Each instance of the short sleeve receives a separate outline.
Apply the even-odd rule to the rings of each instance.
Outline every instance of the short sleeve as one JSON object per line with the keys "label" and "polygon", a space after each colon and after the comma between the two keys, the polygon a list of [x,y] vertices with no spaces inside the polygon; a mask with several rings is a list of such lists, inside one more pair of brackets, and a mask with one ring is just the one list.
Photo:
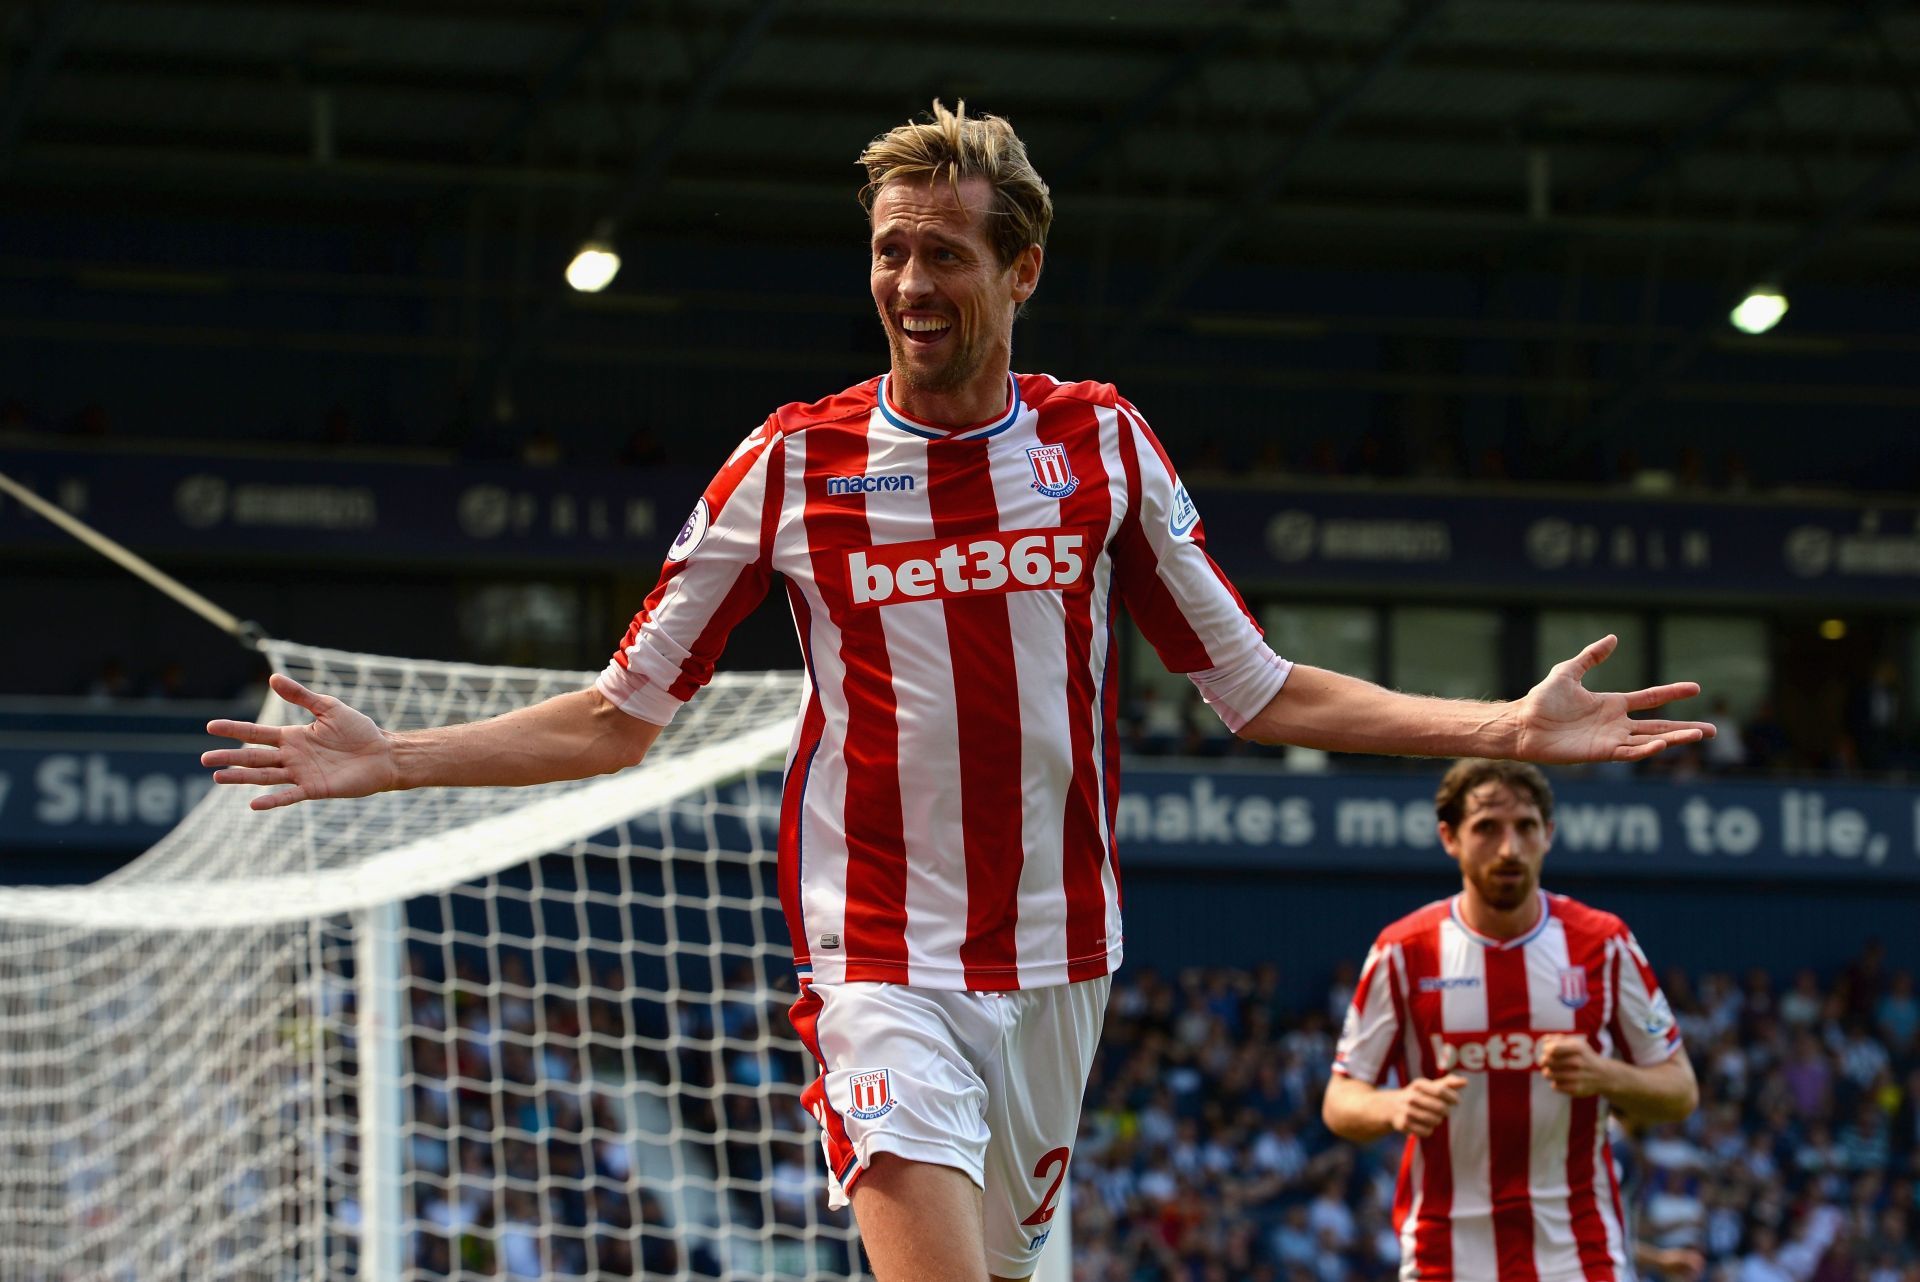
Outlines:
{"label": "short sleeve", "polygon": [[763,600],[771,580],[772,547],[781,497],[785,449],[771,420],[745,438],[709,484],[668,549],[658,581],[594,685],[604,696],[631,715],[664,726],[686,700],[711,679],[714,666],[733,628]]}
{"label": "short sleeve", "polygon": [[1623,931],[1609,942],[1617,1003],[1611,1029],[1623,1059],[1637,1065],[1653,1065],[1671,1058],[1683,1045],[1678,1023],[1645,955],[1630,932]]}
{"label": "short sleeve", "polygon": [[1394,949],[1383,941],[1377,941],[1367,956],[1337,1042],[1333,1072],[1374,1086],[1380,1083],[1388,1067],[1395,1065],[1402,1034],[1402,1008],[1394,991]]}
{"label": "short sleeve", "polygon": [[1240,596],[1206,551],[1204,527],[1198,509],[1146,421],[1127,401],[1120,399],[1121,451],[1129,488],[1129,509],[1114,542],[1116,585],[1129,613],[1169,671],[1187,673],[1228,727],[1238,732],[1281,689],[1292,666],[1267,647],[1261,630]]}

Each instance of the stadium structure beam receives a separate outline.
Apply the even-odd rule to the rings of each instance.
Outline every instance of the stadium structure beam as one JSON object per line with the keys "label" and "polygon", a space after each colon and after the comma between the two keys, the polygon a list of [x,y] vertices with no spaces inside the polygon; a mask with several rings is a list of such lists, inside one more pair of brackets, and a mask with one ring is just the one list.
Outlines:
{"label": "stadium structure beam", "polygon": [[[659,132],[637,160],[624,182],[603,204],[603,214],[594,220],[582,238],[612,239],[662,181],[671,158],[688,132],[706,115],[721,92],[783,8],[786,0],[763,0],[733,35],[725,51],[707,68],[674,118]],[[533,342],[558,314],[565,296],[556,282],[544,295],[544,300],[527,323],[513,330],[495,367],[497,381],[503,389],[526,356]],[[552,274],[557,283],[561,275],[556,269]]]}
{"label": "stadium structure beam", "polygon": [[1335,131],[1378,80],[1397,66],[1424,37],[1447,6],[1448,0],[1416,0],[1384,46],[1334,97],[1325,102],[1307,126],[1232,206],[1219,211],[1211,226],[1167,274],[1111,345],[1110,357],[1122,354],[1191,286],[1220,253],[1283,187],[1302,156]]}
{"label": "stadium structure beam", "polygon": [[[1653,180],[1709,145],[1751,108],[1774,99],[1782,87],[1810,72],[1835,42],[1864,30],[1876,30],[1879,17],[1907,0],[1860,0],[1825,26],[1817,36],[1778,58],[1763,72],[1735,88],[1675,136],[1654,148],[1592,197],[1576,203],[1573,217],[1555,216],[1531,225],[1515,239],[1488,274],[1485,311],[1504,315],[1512,298],[1505,289],[1521,272],[1559,250],[1580,245],[1582,235],[1595,220],[1610,220]],[[1609,423],[1617,421],[1617,411],[1607,405],[1594,418]],[[1678,368],[1684,369],[1700,354],[1695,349]],[[1671,376],[1651,374],[1644,380],[1648,385]],[[1670,355],[1676,359],[1688,350],[1685,344]],[[1587,435],[1590,429],[1575,429],[1575,436]]]}
{"label": "stadium structure beam", "polygon": [[1102,123],[1101,127],[1060,167],[1055,183],[1063,188],[1074,182],[1116,143],[1150,119],[1171,96],[1191,82],[1225,50],[1252,34],[1247,17],[1252,11],[1267,6],[1267,0],[1252,0],[1235,16],[1214,26],[1204,39],[1187,50]]}
{"label": "stadium structure beam", "polygon": [[[1508,261],[1501,275],[1509,275],[1531,255],[1545,255],[1579,233],[1594,220],[1610,218],[1654,179],[1708,145],[1749,109],[1773,97],[1782,87],[1809,72],[1834,42],[1863,30],[1877,29],[1877,19],[1885,12],[1905,4],[1907,0],[1861,0],[1829,24],[1815,38],[1779,58],[1767,70],[1744,83],[1715,104],[1674,138],[1650,150],[1643,158],[1592,197],[1577,202],[1573,217],[1555,216],[1518,238],[1514,247],[1522,262]],[[1498,284],[1488,290],[1490,300],[1499,294]]]}
{"label": "stadium structure beam", "polygon": [[626,17],[633,7],[632,0],[604,0],[599,13],[578,32],[564,53],[547,70],[535,88],[500,127],[479,154],[482,164],[499,164],[508,160],[517,144],[537,123],[546,110],[569,90],[585,69],[594,53],[601,48],[609,35]]}
{"label": "stadium structure beam", "polygon": [[1749,109],[1767,100],[1819,60],[1834,42],[1868,28],[1885,12],[1902,5],[1906,0],[1864,0],[1827,26],[1820,36],[1778,60],[1766,71],[1727,96],[1675,138],[1646,156],[1641,162],[1582,205],[1582,212],[1592,215],[1610,214],[1633,197],[1646,183],[1708,143]]}
{"label": "stadium structure beam", "polygon": [[93,8],[93,0],[57,0],[45,13],[25,64],[16,75],[4,101],[0,101],[0,178],[6,175],[27,119],[42,94],[49,79]]}
{"label": "stadium structure beam", "polygon": [[[1783,284],[1812,258],[1873,213],[1893,189],[1920,166],[1920,137],[1905,152],[1883,164],[1874,174],[1859,186],[1752,280]],[[1727,313],[1745,292],[1745,285],[1739,293],[1726,295],[1712,317],[1685,342],[1674,349],[1663,363],[1617,396],[1596,415],[1588,435],[1600,435],[1650,400],[1660,396],[1697,361],[1722,333]]]}

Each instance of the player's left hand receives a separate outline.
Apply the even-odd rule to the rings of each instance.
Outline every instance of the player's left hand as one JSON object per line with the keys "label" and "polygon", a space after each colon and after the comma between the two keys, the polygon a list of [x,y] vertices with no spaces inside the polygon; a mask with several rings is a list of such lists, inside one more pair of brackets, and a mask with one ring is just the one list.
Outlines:
{"label": "player's left hand", "polygon": [[1607,1062],[1592,1046],[1586,1037],[1576,1034],[1548,1034],[1541,1039],[1541,1071],[1557,1091],[1578,1098],[1585,1098],[1601,1093]]}
{"label": "player's left hand", "polygon": [[1628,693],[1595,692],[1585,689],[1581,678],[1613,653],[1619,641],[1611,633],[1559,664],[1517,704],[1518,734],[1514,757],[1540,763],[1643,760],[1671,746],[1699,742],[1716,734],[1711,722],[1642,720],[1628,716],[1697,695],[1701,690],[1696,682],[1669,683]]}

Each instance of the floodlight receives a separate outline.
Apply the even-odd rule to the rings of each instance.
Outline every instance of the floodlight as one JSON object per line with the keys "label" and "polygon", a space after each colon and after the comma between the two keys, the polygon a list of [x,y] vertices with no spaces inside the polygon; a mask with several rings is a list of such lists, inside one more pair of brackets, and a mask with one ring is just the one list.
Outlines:
{"label": "floodlight", "polygon": [[566,281],[576,291],[594,293],[605,289],[617,275],[622,261],[610,244],[599,241],[590,241],[582,245],[566,269]]}
{"label": "floodlight", "polygon": [[1776,325],[1788,309],[1788,300],[1778,287],[1770,284],[1760,284],[1752,287],[1745,298],[1731,311],[1730,320],[1735,327],[1746,333],[1756,335],[1766,332]]}

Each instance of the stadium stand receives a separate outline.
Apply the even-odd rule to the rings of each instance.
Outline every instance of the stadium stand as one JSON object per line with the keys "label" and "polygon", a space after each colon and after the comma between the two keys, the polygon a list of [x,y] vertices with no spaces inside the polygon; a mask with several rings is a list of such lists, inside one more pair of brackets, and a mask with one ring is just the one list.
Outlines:
{"label": "stadium stand", "polygon": [[[1106,1036],[1090,1087],[1075,1171],[1076,1277],[1086,1282],[1373,1282],[1398,1276],[1399,1249],[1390,1220],[1402,1142],[1396,1136],[1360,1150],[1335,1142],[1319,1122],[1319,1101],[1331,1063],[1331,1035],[1351,989],[1350,970],[1333,980],[1325,1009],[1291,1009],[1273,1000],[1278,976],[1269,969],[1123,973],[1115,987]],[[1702,1108],[1688,1123],[1617,1138],[1616,1158],[1634,1177],[1640,1239],[1652,1247],[1700,1253],[1710,1282],[1913,1282],[1920,1277],[1920,1010],[1911,973],[1885,970],[1871,945],[1841,972],[1830,976],[1667,972],[1663,980],[1702,1078]]]}

